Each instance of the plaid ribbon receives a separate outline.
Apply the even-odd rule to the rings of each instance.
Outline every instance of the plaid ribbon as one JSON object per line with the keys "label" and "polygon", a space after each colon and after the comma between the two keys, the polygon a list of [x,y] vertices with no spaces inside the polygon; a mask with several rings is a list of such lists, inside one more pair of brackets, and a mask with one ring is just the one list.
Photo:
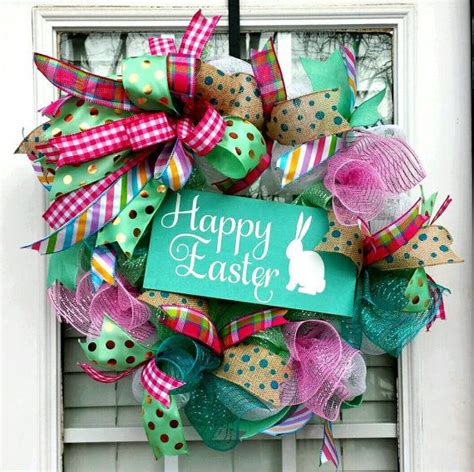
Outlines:
{"label": "plaid ribbon", "polygon": [[251,49],[250,54],[250,60],[255,77],[262,96],[264,113],[267,115],[271,112],[273,105],[277,102],[286,100],[286,91],[283,76],[279,65],[272,38],[270,38],[265,45],[262,50],[258,51]]}
{"label": "plaid ribbon", "polygon": [[51,83],[64,92],[78,97],[93,103],[112,108],[130,111],[138,111],[139,109],[129,100],[121,82],[108,78],[95,75],[74,66],[66,62],[58,60],[42,54],[34,53],[34,61],[37,68]]}
{"label": "plaid ribbon", "polygon": [[167,408],[170,408],[170,401],[169,392],[174,389],[186,384],[167,375],[158,368],[154,359],[152,358],[144,368],[141,375],[141,381],[145,390],[154,398]]}
{"label": "plaid ribbon", "polygon": [[223,350],[241,342],[248,337],[260,331],[285,324],[288,322],[283,316],[287,313],[286,309],[273,308],[260,311],[257,312],[236,320],[223,327],[219,333],[221,337],[221,343],[223,347]]}
{"label": "plaid ribbon", "polygon": [[160,320],[164,325],[177,332],[184,334],[205,344],[218,354],[221,354],[221,347],[216,329],[213,323],[206,314],[189,307],[178,305],[162,305],[161,308],[163,315]]}
{"label": "plaid ribbon", "polygon": [[125,164],[114,172],[108,175],[101,180],[59,197],[51,204],[43,215],[43,217],[51,228],[55,229],[59,228],[78,215],[91,205],[119,178],[140,162],[150,154],[149,150],[139,153],[126,162]]}
{"label": "plaid ribbon", "polygon": [[245,316],[226,325],[218,332],[208,315],[200,311],[186,306],[165,304],[161,306],[163,316],[159,319],[164,325],[175,331],[188,336],[205,344],[218,354],[233,345],[238,344],[248,337],[260,331],[288,323],[284,316],[288,311],[284,309],[274,308],[264,310]]}
{"label": "plaid ribbon", "polygon": [[194,97],[195,92],[197,60],[195,57],[176,53],[172,53],[167,55],[167,72],[168,86],[173,93],[181,97]]}
{"label": "plaid ribbon", "polygon": [[411,208],[396,220],[380,230],[376,233],[364,239],[364,265],[370,265],[392,254],[408,242],[419,230],[423,225],[429,216],[419,214],[419,204],[421,199],[419,199]]}

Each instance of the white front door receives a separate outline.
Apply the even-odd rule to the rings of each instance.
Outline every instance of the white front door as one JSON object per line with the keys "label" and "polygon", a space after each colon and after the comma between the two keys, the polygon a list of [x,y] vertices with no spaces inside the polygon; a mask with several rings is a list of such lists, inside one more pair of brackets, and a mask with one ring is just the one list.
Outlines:
{"label": "white front door", "polygon": [[[379,31],[385,28],[393,32],[393,55],[395,120],[407,130],[411,141],[428,170],[427,189],[451,195],[455,201],[442,220],[454,236],[456,251],[467,260],[463,267],[454,266],[432,271],[438,282],[451,288],[454,294],[445,302],[449,320],[436,324],[429,334],[421,334],[407,350],[399,364],[399,413],[400,465],[407,470],[470,470],[470,381],[472,370],[469,354],[471,327],[470,315],[471,273],[471,179],[469,83],[469,8],[466,0],[452,0],[397,2],[387,1],[362,5],[356,0],[314,2],[304,1],[289,7],[283,0],[264,1],[256,5],[242,4],[242,25],[249,28],[256,26],[267,31],[292,30],[365,28]],[[58,327],[47,306],[45,290],[45,259],[30,251],[17,249],[21,244],[32,241],[47,231],[39,216],[46,206],[44,193],[32,180],[29,164],[23,158],[11,155],[21,138],[21,129],[30,130],[39,118],[34,111],[54,97],[53,87],[33,73],[31,44],[46,54],[58,55],[58,33],[66,31],[136,30],[146,31],[181,27],[202,2],[179,2],[180,9],[171,9],[169,3],[148,1],[145,8],[117,8],[93,8],[94,1],[83,0],[81,6],[67,8],[51,7],[34,8],[34,1],[4,1],[0,18],[4,67],[1,76],[4,114],[2,192],[2,359],[2,459],[0,470],[57,470],[62,458],[60,338]],[[272,456],[263,458],[270,470],[278,463],[285,470],[313,470],[317,465],[310,441],[320,431],[316,429],[295,440],[286,440],[274,454],[281,454],[281,460],[272,462]],[[115,430],[113,438],[102,437],[89,442],[117,442],[126,433],[129,443],[142,440],[138,433]],[[210,0],[205,3],[205,13],[226,13],[226,1]],[[119,466],[128,471],[139,449],[121,449],[128,460]],[[372,428],[364,426],[358,429],[359,439],[377,438]],[[391,454],[381,447],[366,451],[373,455]],[[71,460],[81,461],[81,448],[76,448]],[[249,448],[250,458],[258,460],[259,450]],[[82,433],[77,429],[65,433],[73,436]],[[394,435],[387,429],[384,438]],[[289,57],[281,50],[283,61]]]}

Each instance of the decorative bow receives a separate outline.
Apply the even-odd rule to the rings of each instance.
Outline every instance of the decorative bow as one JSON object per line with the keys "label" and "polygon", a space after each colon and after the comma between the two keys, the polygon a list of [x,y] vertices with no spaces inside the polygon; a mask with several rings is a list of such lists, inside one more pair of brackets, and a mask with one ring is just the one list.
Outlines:
{"label": "decorative bow", "polygon": [[161,323],[173,330],[179,333],[186,335],[203,343],[212,349],[216,354],[220,354],[226,349],[232,346],[240,343],[250,336],[258,332],[269,328],[283,325],[289,322],[283,317],[287,313],[286,309],[273,308],[258,311],[231,322],[218,331],[209,316],[203,312],[188,306],[176,305],[167,305],[165,304],[161,306],[162,313],[158,318]]}

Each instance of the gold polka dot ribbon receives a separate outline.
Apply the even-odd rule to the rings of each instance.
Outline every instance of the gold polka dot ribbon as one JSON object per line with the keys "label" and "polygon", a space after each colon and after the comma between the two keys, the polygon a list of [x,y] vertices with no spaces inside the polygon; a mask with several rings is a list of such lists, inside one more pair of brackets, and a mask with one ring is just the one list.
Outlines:
{"label": "gold polka dot ribbon", "polygon": [[117,216],[117,217],[101,229],[98,234],[96,246],[101,246],[115,242],[118,243],[124,253],[129,257],[133,254],[134,250],[164,199],[167,189],[159,180],[151,179],[143,188]]}
{"label": "gold polka dot ribbon", "polygon": [[168,87],[167,66],[167,58],[164,56],[145,55],[137,57],[125,59],[122,64],[122,82],[129,98],[135,105],[141,109],[149,111],[163,111],[172,112],[176,111],[172,102],[171,95]]}

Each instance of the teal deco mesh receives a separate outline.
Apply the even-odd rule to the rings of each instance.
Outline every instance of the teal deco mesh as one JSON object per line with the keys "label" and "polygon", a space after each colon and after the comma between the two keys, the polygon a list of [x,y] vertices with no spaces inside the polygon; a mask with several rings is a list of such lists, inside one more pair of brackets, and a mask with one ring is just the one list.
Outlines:
{"label": "teal deco mesh", "polygon": [[[407,303],[404,293],[414,271],[386,271],[366,270],[362,277],[361,297],[358,301],[353,318],[341,318],[342,337],[356,348],[360,348],[365,337],[374,345],[395,357],[399,355],[404,346],[410,342],[423,327],[432,320],[438,307],[435,296],[426,311],[421,313],[411,313],[403,310]],[[430,282],[430,290],[434,296],[438,287]]]}

